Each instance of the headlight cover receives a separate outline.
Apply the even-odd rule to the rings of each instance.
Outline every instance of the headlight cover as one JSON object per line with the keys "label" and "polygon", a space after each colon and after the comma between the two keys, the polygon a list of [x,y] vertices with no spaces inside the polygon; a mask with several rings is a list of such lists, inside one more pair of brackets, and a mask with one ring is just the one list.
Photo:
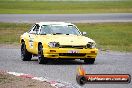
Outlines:
{"label": "headlight cover", "polygon": [[50,42],[49,41],[48,46],[52,48],[56,48],[60,46],[59,42]]}
{"label": "headlight cover", "polygon": [[92,42],[88,42],[87,46],[86,44],[87,48],[93,49],[91,48],[96,48],[96,43]]}

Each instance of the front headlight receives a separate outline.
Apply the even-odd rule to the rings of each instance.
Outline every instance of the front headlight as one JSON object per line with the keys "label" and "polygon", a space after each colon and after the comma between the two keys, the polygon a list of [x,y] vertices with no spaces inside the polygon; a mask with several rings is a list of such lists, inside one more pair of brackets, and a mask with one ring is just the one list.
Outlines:
{"label": "front headlight", "polygon": [[49,42],[48,45],[49,47],[54,48],[59,47],[60,46],[59,42]]}
{"label": "front headlight", "polygon": [[87,47],[87,48],[91,48],[92,50],[92,48],[96,48],[96,43],[92,42],[88,42]]}

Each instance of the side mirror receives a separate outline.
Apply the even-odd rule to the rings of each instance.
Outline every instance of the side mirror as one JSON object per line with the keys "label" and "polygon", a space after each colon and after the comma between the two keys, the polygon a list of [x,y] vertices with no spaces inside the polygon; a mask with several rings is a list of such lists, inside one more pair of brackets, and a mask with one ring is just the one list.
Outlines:
{"label": "side mirror", "polygon": [[83,34],[84,36],[88,33],[86,32],[82,32],[82,36]]}

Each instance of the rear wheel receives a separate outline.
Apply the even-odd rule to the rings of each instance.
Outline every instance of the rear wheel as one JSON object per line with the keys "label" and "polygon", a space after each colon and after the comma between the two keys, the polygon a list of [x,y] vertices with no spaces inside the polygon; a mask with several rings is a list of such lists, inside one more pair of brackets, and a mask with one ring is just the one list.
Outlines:
{"label": "rear wheel", "polygon": [[31,53],[27,51],[26,47],[25,42],[22,42],[21,47],[21,59],[24,61],[31,61],[32,55]]}
{"label": "rear wheel", "polygon": [[43,47],[41,43],[38,47],[38,60],[39,64],[44,64],[48,63],[48,60],[44,57],[43,52]]}
{"label": "rear wheel", "polygon": [[94,64],[95,60],[95,58],[88,58],[84,60],[85,63],[90,64]]}

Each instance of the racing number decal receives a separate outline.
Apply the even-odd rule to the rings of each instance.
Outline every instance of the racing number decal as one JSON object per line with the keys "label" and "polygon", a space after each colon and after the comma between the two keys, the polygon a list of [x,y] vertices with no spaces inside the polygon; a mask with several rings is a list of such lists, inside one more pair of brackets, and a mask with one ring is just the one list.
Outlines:
{"label": "racing number decal", "polygon": [[33,44],[34,38],[30,38],[29,41],[29,47],[32,48],[33,48]]}

